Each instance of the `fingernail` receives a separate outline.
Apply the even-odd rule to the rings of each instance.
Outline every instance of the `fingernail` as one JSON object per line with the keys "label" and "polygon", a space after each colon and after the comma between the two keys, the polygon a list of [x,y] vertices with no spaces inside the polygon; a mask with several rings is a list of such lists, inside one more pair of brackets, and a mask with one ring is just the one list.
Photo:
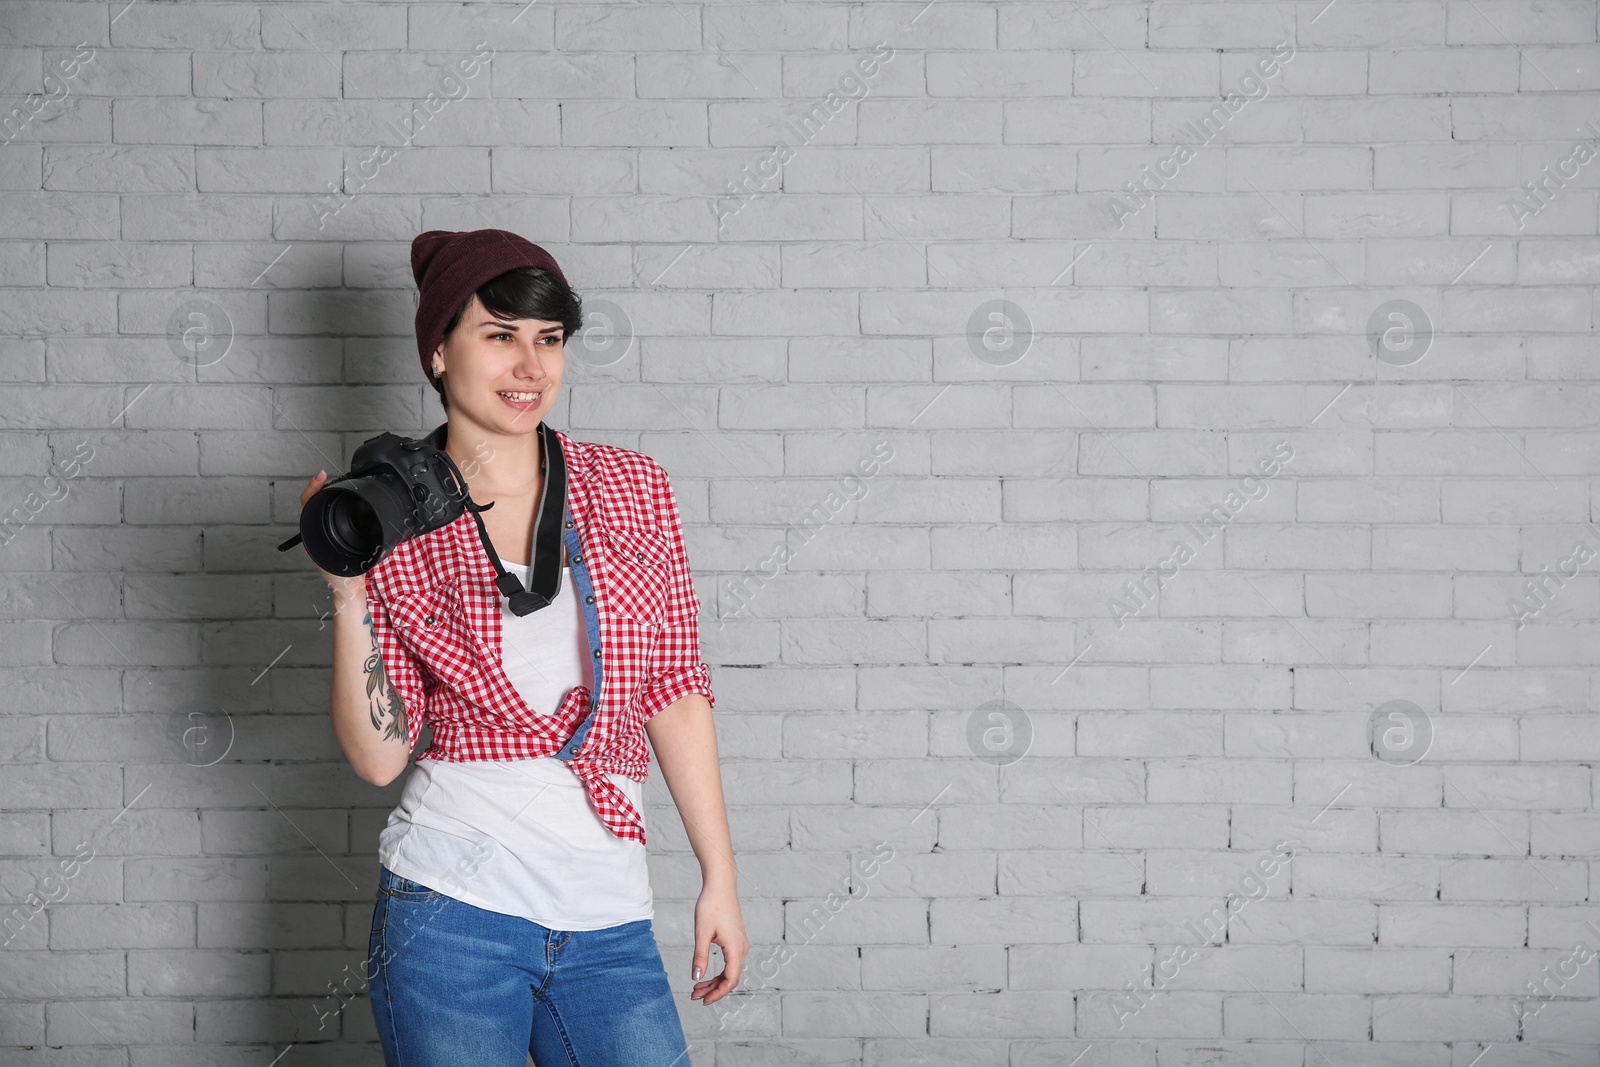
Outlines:
{"label": "fingernail", "polygon": [[700,980],[704,970],[699,966],[694,967],[692,976],[694,980]]}

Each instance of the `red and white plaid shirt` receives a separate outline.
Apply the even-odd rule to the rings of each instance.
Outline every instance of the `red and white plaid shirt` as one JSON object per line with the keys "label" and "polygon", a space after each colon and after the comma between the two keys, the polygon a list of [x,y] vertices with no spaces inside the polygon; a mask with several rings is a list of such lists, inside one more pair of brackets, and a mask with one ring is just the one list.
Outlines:
{"label": "red and white plaid shirt", "polygon": [[432,744],[417,759],[510,760],[552,756],[565,760],[582,781],[598,815],[615,836],[645,841],[642,816],[605,774],[618,773],[643,784],[650,764],[643,723],[687,693],[703,693],[714,706],[708,666],[701,660],[698,637],[699,602],[692,583],[677,506],[666,471],[652,459],[631,449],[574,440],[556,429],[567,464],[568,486],[563,532],[576,594],[581,601],[600,699],[584,684],[573,687],[555,710],[527,706],[502,669],[501,597],[470,511],[438,530],[404,541],[366,575],[367,600],[385,672],[405,706],[410,745],[415,746],[424,718],[433,726]]}

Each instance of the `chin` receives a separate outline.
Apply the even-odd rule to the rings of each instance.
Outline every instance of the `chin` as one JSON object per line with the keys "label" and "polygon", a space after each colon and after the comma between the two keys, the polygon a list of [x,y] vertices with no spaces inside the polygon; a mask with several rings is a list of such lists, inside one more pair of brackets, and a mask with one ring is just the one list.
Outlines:
{"label": "chin", "polygon": [[542,415],[538,416],[529,415],[520,420],[506,420],[501,430],[507,435],[528,435],[537,432],[539,424],[542,420]]}

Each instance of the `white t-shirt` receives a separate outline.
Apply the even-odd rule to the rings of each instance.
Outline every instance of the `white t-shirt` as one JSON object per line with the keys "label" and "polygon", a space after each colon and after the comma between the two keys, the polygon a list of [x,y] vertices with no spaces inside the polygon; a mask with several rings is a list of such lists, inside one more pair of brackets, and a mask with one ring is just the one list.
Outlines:
{"label": "white t-shirt", "polygon": [[[484,909],[524,917],[551,929],[576,931],[601,929],[654,916],[644,845],[612,834],[593,810],[582,782],[560,759],[543,757],[505,761],[417,760],[379,839],[379,861],[397,874]],[[556,599],[547,607],[518,618],[501,598],[502,667],[515,689],[537,714],[553,710],[574,685],[594,685],[585,626],[569,563],[564,569]],[[642,785],[622,775],[607,774],[642,814],[644,810]],[[502,561],[527,586],[530,567]]]}

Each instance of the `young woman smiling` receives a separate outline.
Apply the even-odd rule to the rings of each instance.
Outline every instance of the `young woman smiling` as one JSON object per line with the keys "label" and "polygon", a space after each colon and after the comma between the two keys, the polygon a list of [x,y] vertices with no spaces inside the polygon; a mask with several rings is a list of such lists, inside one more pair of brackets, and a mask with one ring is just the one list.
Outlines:
{"label": "young woman smiling", "polygon": [[[547,251],[506,230],[427,231],[413,241],[419,357],[446,410],[442,446],[464,474],[485,532],[505,568],[528,586],[534,560],[534,526],[552,459],[566,470],[560,584],[552,602],[520,616],[508,610],[470,510],[442,528],[407,539],[360,578],[323,575],[335,592],[331,718],[342,749],[361,778],[383,786],[404,772],[424,719],[434,728],[379,839],[380,874],[368,962],[371,1001],[387,1063],[412,1067],[522,1067],[529,1052],[540,1067],[687,1067],[687,1047],[653,932],[642,799],[651,745],[700,864],[704,883],[695,909],[691,997],[709,1005],[735,989],[747,948],[721,784],[708,667],[699,658],[698,610],[677,507],[665,470],[641,452],[574,440],[543,424],[563,383],[565,342],[582,324],[580,301]],[[724,952],[724,973],[702,981],[712,942]],[[321,471],[302,492],[302,504],[327,481]]]}

